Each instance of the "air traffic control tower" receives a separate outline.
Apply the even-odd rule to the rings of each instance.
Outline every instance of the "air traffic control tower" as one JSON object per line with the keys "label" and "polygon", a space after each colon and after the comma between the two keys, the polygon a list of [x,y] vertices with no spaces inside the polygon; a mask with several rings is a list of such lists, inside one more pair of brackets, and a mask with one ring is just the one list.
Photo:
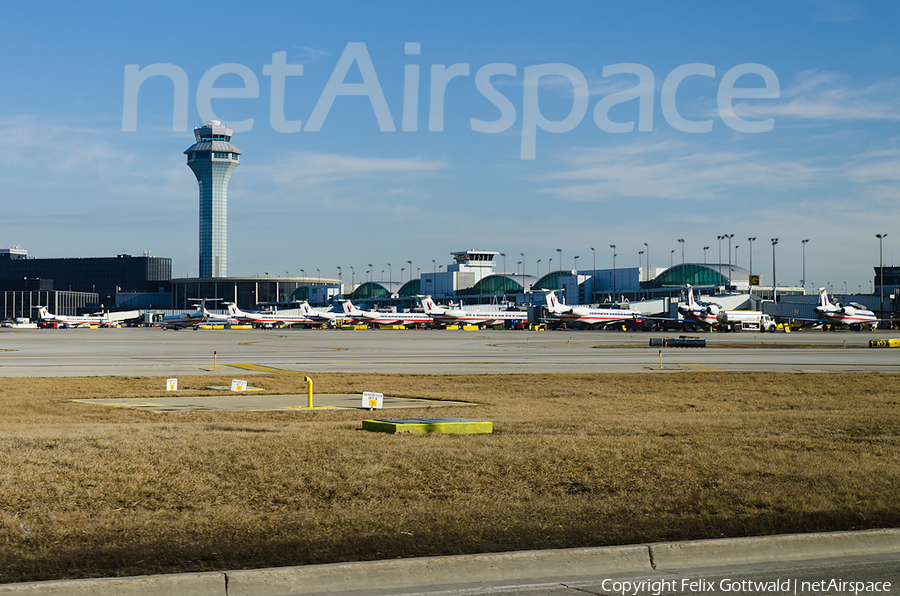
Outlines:
{"label": "air traffic control tower", "polygon": [[187,164],[193,171],[198,181],[200,202],[199,219],[199,278],[227,277],[227,186],[233,172],[239,164],[240,150],[230,143],[233,130],[222,125],[221,121],[211,120],[204,126],[194,129],[196,143],[183,152],[187,155]]}

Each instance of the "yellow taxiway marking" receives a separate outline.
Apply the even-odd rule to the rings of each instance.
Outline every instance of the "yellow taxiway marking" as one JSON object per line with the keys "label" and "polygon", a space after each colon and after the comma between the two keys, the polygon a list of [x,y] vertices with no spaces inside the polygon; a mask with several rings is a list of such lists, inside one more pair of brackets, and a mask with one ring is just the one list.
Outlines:
{"label": "yellow taxiway marking", "polygon": [[691,364],[680,364],[678,365],[687,369],[692,370],[699,372],[721,372],[721,370],[704,364],[695,363]]}
{"label": "yellow taxiway marking", "polygon": [[266,366],[246,363],[248,364],[228,364],[227,366],[256,372],[277,373],[297,373],[297,371],[293,371]]}

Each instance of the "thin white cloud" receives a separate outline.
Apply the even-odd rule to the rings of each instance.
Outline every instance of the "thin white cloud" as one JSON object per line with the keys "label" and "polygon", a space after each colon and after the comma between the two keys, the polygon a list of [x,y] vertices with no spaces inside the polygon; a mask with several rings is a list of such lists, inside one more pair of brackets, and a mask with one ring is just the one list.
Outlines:
{"label": "thin white cloud", "polygon": [[329,52],[305,46],[294,46],[293,51],[299,61],[304,64],[316,61],[324,57],[329,55]]}
{"label": "thin white cloud", "polygon": [[448,168],[444,160],[427,160],[419,158],[387,158],[367,157],[327,153],[303,152],[293,152],[274,163],[263,166],[249,166],[243,171],[248,175],[262,178],[275,185],[295,189],[299,186],[314,186],[336,181],[369,178],[385,174],[428,175]]}
{"label": "thin white cloud", "polygon": [[546,185],[537,192],[554,195],[564,200],[585,202],[614,201],[631,198],[695,201],[722,199],[753,192],[772,194],[795,191],[806,192],[816,189],[832,189],[839,185],[849,185],[868,198],[881,199],[900,196],[900,150],[874,150],[847,157],[821,155],[814,157],[790,158],[753,151],[721,151],[710,148],[693,149],[688,145],[670,141],[655,143],[633,143],[628,146],[570,150],[562,159],[567,166],[554,173],[541,176],[538,180]]}
{"label": "thin white cloud", "polygon": [[650,144],[635,143],[625,147],[612,147],[589,150],[582,149],[570,151],[564,159],[571,167],[567,170],[544,176],[542,180],[566,182],[543,188],[539,192],[554,194],[563,199],[578,201],[595,201],[614,200],[630,197],[642,197],[675,200],[711,200],[720,198],[734,188],[754,187],[775,190],[817,186],[823,175],[823,167],[809,161],[786,162],[769,158],[755,152],[717,151],[713,150],[691,151],[688,146],[673,142],[662,142]]}
{"label": "thin white cloud", "polygon": [[800,73],[790,85],[782,90],[781,100],[772,100],[748,102],[734,102],[735,111],[739,116],[752,119],[770,117],[822,121],[896,120],[900,120],[896,99],[900,93],[900,79],[889,79],[860,88],[854,88],[848,77],[832,72],[820,72],[809,70]]}
{"label": "thin white cloud", "polygon": [[108,170],[114,165],[121,168],[123,156],[106,140],[102,139],[96,129],[66,125],[29,116],[17,117],[0,119],[0,137],[4,140],[0,150],[0,158],[6,167],[47,169],[54,172],[75,172],[86,168]]}

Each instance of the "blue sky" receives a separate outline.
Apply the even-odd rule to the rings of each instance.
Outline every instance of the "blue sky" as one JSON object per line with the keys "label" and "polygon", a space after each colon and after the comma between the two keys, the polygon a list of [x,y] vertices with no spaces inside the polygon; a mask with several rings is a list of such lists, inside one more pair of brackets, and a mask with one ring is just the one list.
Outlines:
{"label": "blue sky", "polygon": [[[408,260],[424,271],[449,262],[449,252],[474,248],[506,252],[510,272],[525,252],[528,274],[559,268],[559,247],[566,267],[590,268],[594,246],[598,268],[612,267],[611,243],[617,245],[617,266],[638,266],[638,251],[649,243],[652,267],[680,261],[682,237],[687,261],[718,261],[719,235],[734,234],[738,264],[748,267],[753,236],[753,270],[772,282],[772,238],[777,237],[777,282],[797,285],[802,275],[801,240],[807,238],[806,285],[869,290],[878,258],[877,233],[885,233],[884,263],[900,261],[900,112],[900,9],[893,3],[820,2],[684,3],[644,2],[270,3],[222,2],[0,4],[0,245],[20,245],[39,258],[151,253],[172,258],[174,276],[197,275],[198,188],[182,152],[193,143],[191,129],[204,121],[196,103],[205,73],[226,64],[212,88],[244,88],[239,67],[259,84],[255,97],[210,99],[213,114],[227,123],[253,119],[253,126],[232,139],[245,154],[229,185],[228,274],[337,276],[337,266],[360,282],[372,262],[376,280],[391,269],[395,281]],[[163,76],[148,77],[137,90],[135,131],[127,130],[126,65],[143,67],[171,64],[187,76],[187,111],[174,109],[174,84]],[[303,75],[285,77],[283,118],[301,130],[281,133],[272,121],[271,81],[264,68],[282,51],[288,65],[303,65]],[[734,115],[744,123],[772,122],[771,130],[747,133],[727,124],[719,100],[728,71],[750,64],[751,72],[735,80]],[[640,81],[636,74],[614,74],[621,64],[639,65],[652,75],[641,99],[625,99]],[[765,88],[764,70],[776,78],[777,90],[766,98],[742,98],[740,88]],[[417,118],[404,120],[404,98],[417,97]],[[407,64],[418,66],[418,88],[404,84]],[[674,118],[707,125],[708,132],[686,132]],[[391,131],[378,116],[376,89],[383,96]],[[634,127],[614,133],[594,121],[599,119]],[[307,129],[319,104],[325,115],[317,130]],[[490,124],[497,132],[474,131],[473,119]],[[493,95],[477,85],[481,68],[490,86]],[[533,160],[522,148],[533,130]],[[409,42],[419,44],[419,54],[406,54]],[[711,77],[688,65],[709,65]],[[339,71],[342,58],[350,64],[344,77]],[[378,83],[364,72],[367,59]],[[179,115],[187,126],[172,130]]]}

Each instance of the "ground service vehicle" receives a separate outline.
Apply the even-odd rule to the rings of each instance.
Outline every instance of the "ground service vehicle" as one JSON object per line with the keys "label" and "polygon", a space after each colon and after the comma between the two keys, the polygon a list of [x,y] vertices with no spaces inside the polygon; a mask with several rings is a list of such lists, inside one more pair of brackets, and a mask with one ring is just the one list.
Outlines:
{"label": "ground service vehicle", "polygon": [[739,332],[739,331],[746,331],[776,332],[777,325],[773,319],[768,315],[758,311],[729,310],[720,312],[717,317],[719,330]]}

